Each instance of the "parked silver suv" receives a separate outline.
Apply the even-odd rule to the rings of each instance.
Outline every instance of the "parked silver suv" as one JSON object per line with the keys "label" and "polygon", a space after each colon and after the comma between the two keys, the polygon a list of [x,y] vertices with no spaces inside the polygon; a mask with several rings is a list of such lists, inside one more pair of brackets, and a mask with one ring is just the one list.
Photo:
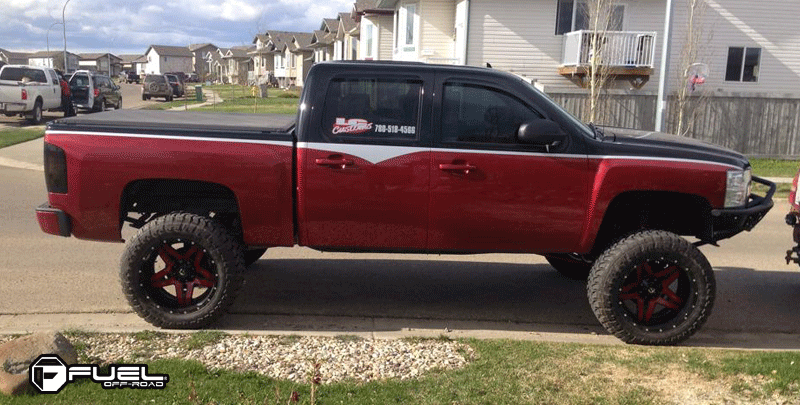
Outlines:
{"label": "parked silver suv", "polygon": [[165,76],[157,74],[147,74],[142,85],[142,100],[148,100],[152,97],[164,97],[166,101],[173,101],[173,90]]}

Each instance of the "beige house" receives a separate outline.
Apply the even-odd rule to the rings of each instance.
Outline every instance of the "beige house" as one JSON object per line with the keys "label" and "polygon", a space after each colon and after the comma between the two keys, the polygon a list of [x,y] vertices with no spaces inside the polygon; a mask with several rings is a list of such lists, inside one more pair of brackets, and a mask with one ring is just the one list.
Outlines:
{"label": "beige house", "polygon": [[221,54],[221,63],[226,65],[225,72],[225,79],[228,83],[247,84],[253,82],[252,74],[253,68],[253,63],[252,58],[249,53],[255,49],[255,47],[245,46],[236,46],[225,50],[224,54]]}
{"label": "beige house", "polygon": [[377,0],[356,0],[351,16],[355,22],[360,25],[359,59],[364,60],[392,60],[393,52],[394,8],[377,8]]}
{"label": "beige house", "polygon": [[334,60],[359,60],[359,24],[351,17],[350,13],[339,13],[337,18],[338,20],[338,27],[334,43]]}
{"label": "beige house", "polygon": [[168,72],[189,72],[194,71],[193,54],[187,47],[179,46],[151,45],[145,53],[147,60],[146,73],[151,74],[162,74]]}
{"label": "beige house", "polygon": [[207,80],[209,75],[208,64],[205,57],[208,53],[218,50],[216,46],[210,43],[203,43],[201,44],[193,44],[188,46],[189,51],[192,53],[192,60],[193,72],[196,73],[200,80]]}
{"label": "beige house", "polygon": [[79,56],[70,52],[66,52],[67,63],[66,64],[66,69],[64,69],[64,51],[41,51],[35,53],[29,54],[27,60],[24,64],[33,65],[31,66],[47,67],[57,69],[63,69],[65,73],[70,73],[79,69]]}
{"label": "beige house", "polygon": [[122,59],[115,55],[108,53],[82,53],[77,55],[79,56],[79,68],[105,74],[107,75],[114,76],[118,75],[122,68]]}
{"label": "beige house", "polygon": [[290,43],[287,46],[292,58],[292,64],[294,68],[294,85],[300,87],[304,87],[304,81],[311,67],[314,63],[314,49],[310,47],[313,34],[307,33],[298,33],[293,36]]}
{"label": "beige house", "polygon": [[122,71],[129,72],[136,72],[136,68],[133,63],[138,59],[143,57],[145,55],[137,54],[123,54],[119,55],[121,67]]}
{"label": "beige house", "polygon": [[253,74],[257,82],[262,83],[267,82],[269,74],[274,74],[274,52],[273,43],[267,35],[259,34],[255,36],[252,43],[256,47],[249,54],[253,60]]}
{"label": "beige house", "polygon": [[[549,92],[576,88],[585,74],[589,56],[586,18],[581,17],[582,0],[510,0],[502,2],[482,0],[377,0],[377,7],[394,9],[393,59],[485,66],[487,62],[495,68],[512,72],[536,81]],[[800,32],[795,29],[797,12],[796,7],[785,2],[758,3],[742,0],[717,0],[708,3],[700,24],[705,32],[699,44],[703,49],[696,62],[708,66],[708,75],[703,86],[714,94],[777,94],[800,98]],[[617,87],[648,93],[657,91],[666,4],[666,0],[628,0],[612,3],[614,20],[604,41],[608,50],[607,64],[617,75]],[[670,67],[669,88],[674,89],[687,85],[676,70],[687,32],[687,0],[675,0]]]}
{"label": "beige house", "polygon": [[28,59],[31,53],[15,52],[10,51],[0,48],[0,61],[4,62],[7,64],[28,64]]}
{"label": "beige house", "polygon": [[314,58],[315,62],[335,60],[335,48],[334,44],[338,30],[339,22],[337,19],[323,19],[319,30],[314,31],[311,42],[311,48],[314,49]]}

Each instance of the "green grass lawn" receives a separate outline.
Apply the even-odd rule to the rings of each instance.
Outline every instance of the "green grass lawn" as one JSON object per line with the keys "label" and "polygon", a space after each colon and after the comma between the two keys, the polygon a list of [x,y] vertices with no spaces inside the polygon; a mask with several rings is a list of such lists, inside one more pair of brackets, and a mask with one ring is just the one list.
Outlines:
{"label": "green grass lawn", "polygon": [[793,178],[797,173],[800,166],[800,161],[794,160],[764,159],[762,158],[750,159],[753,174],[762,177],[788,177]]}
{"label": "green grass lawn", "polygon": [[[253,91],[253,87],[248,86],[230,85],[213,85],[203,87],[214,92],[225,101],[211,106],[201,107],[196,111],[208,111],[265,114],[269,113],[276,114],[296,114],[299,100],[299,93],[296,91],[286,91],[272,88],[268,89],[268,98],[255,97]],[[206,99],[213,101],[215,96],[205,93]]]}
{"label": "green grass lawn", "polygon": [[[800,352],[755,352],[692,348],[613,346],[498,340],[463,340],[476,352],[465,369],[430,372],[417,379],[370,382],[344,382],[314,386],[316,400],[311,402],[311,384],[275,379],[251,372],[210,370],[198,362],[174,359],[164,359],[148,362],[150,374],[169,374],[170,378],[165,390],[106,390],[86,380],[67,385],[61,393],[47,396],[31,394],[13,398],[0,397],[0,402],[7,404],[108,404],[178,403],[183,404],[291,404],[291,392],[297,392],[300,404],[550,404],[660,404],[720,403],[755,404],[770,400],[776,403],[795,403],[800,397]],[[204,335],[192,340],[196,345],[213,344],[216,334]],[[81,353],[80,334],[67,334]],[[134,335],[133,339],[155,339],[158,334]]]}
{"label": "green grass lawn", "polygon": [[40,129],[10,128],[12,129],[8,129],[0,130],[0,148],[2,148],[24,142],[42,137],[44,135],[44,131]]}

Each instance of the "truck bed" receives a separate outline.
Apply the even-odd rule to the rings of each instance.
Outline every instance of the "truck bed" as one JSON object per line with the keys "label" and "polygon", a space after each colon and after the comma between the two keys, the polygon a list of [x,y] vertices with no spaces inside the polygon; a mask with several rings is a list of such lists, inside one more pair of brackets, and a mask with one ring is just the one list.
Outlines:
{"label": "truck bed", "polygon": [[49,124],[49,130],[54,131],[58,130],[147,134],[204,137],[233,137],[247,139],[282,138],[288,141],[295,126],[295,115],[271,114],[208,113],[202,112],[129,110],[116,110],[94,114],[78,116],[54,121]]}

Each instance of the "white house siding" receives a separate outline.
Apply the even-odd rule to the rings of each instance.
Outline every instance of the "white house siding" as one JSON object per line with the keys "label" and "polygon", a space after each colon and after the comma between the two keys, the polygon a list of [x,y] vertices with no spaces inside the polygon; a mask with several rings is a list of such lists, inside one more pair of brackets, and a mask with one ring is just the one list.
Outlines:
{"label": "white house siding", "polygon": [[[555,34],[557,0],[511,0],[499,3],[488,0],[470,0],[467,65],[484,66],[489,63],[495,68],[515,73],[537,81],[548,91],[566,88],[575,90],[576,86],[558,73],[558,67],[562,64],[563,50],[563,36]],[[657,38],[655,71],[650,80],[641,91],[657,90],[658,63],[663,25],[664,3],[658,0],[628,0],[614,3],[625,4],[625,30],[634,31],[656,31]],[[620,82],[621,87],[631,87],[625,82]]]}
{"label": "white house siding", "polygon": [[[705,47],[705,56],[698,61],[709,65],[709,75],[704,86],[715,94],[729,95],[734,94],[779,97],[800,98],[800,33],[797,29],[800,3],[795,0],[779,0],[767,2],[756,2],[741,0],[708,0],[702,26],[710,41],[706,40],[700,45]],[[754,47],[761,48],[760,68],[757,82],[735,82],[725,81],[728,52],[728,47]],[[675,5],[674,44],[679,45],[684,43],[686,28],[686,0],[679,0]],[[677,62],[680,55],[680,46],[673,47],[672,60]],[[675,79],[680,72],[675,71],[670,74]],[[673,80],[671,87],[680,85]]]}
{"label": "white house siding", "polygon": [[[438,62],[442,62],[442,59],[451,59],[455,57],[454,42],[453,36],[455,20],[455,0],[429,0],[427,1],[420,1],[418,5],[418,12],[420,15],[420,37],[419,56],[420,60],[425,61],[430,58],[439,59]],[[505,7],[496,2],[494,4],[498,7]]]}
{"label": "white house siding", "polygon": [[392,60],[393,50],[393,42],[394,20],[392,14],[387,16],[370,16],[369,20],[378,27],[378,33],[377,37],[378,43],[378,60]]}

